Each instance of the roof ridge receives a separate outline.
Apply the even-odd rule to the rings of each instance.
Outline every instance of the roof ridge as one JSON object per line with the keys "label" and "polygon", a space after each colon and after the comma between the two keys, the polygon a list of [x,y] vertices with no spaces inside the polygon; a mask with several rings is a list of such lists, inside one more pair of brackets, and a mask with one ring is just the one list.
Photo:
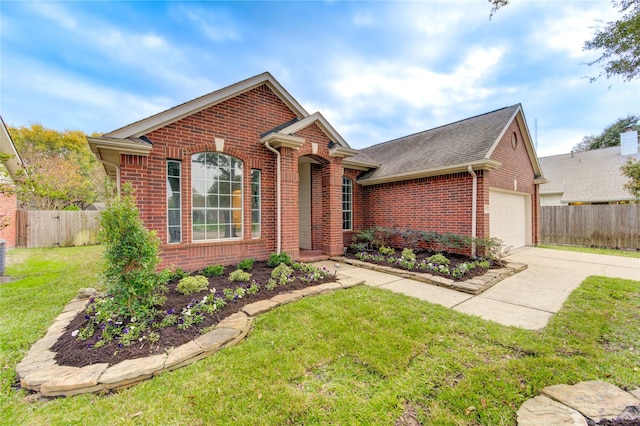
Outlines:
{"label": "roof ridge", "polygon": [[474,119],[500,111],[518,106],[520,103],[512,105],[503,107],[498,109],[462,119],[442,125],[438,126],[428,129],[409,134],[376,144],[370,146],[362,149],[364,150],[393,142],[413,136],[439,129],[466,121]]}

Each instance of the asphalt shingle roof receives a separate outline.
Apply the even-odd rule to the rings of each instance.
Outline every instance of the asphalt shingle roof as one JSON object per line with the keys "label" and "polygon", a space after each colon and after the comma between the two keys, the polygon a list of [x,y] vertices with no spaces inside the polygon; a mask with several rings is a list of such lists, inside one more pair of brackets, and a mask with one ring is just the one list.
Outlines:
{"label": "asphalt shingle roof", "polygon": [[479,161],[485,159],[489,151],[519,108],[520,104],[511,106],[442,126],[386,142],[359,150],[361,153],[351,158],[352,161],[371,159],[381,166],[359,177],[359,181],[365,181],[369,179],[378,179],[400,174],[423,171]]}
{"label": "asphalt shingle roof", "polygon": [[622,156],[620,146],[606,148],[538,158],[539,162],[544,173],[547,183],[541,186],[541,195],[563,192],[562,202],[589,201],[607,201],[630,200],[635,199],[622,186],[629,180],[621,172],[620,167],[626,163],[629,158],[639,159],[639,154]]}

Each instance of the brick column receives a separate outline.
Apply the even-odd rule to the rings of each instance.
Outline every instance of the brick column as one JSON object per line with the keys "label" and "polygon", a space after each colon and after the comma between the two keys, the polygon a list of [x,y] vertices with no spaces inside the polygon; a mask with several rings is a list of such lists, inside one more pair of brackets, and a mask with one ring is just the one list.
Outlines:
{"label": "brick column", "polygon": [[329,164],[325,165],[322,170],[323,204],[323,234],[322,249],[323,253],[333,256],[343,254],[342,210],[342,158],[333,157]]}
{"label": "brick column", "polygon": [[282,251],[287,253],[294,258],[299,258],[299,220],[298,197],[298,160],[294,153],[293,149],[281,146],[280,151],[281,155],[282,185],[281,191],[282,197],[282,209],[281,213],[282,223]]}

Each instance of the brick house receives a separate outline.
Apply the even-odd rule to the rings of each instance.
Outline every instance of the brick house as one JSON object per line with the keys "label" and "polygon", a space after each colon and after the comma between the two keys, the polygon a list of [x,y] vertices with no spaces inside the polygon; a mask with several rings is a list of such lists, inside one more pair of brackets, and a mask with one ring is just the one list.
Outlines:
{"label": "brick house", "polygon": [[[471,234],[475,222],[477,236],[490,235],[490,203],[511,202],[508,196],[516,194],[525,200],[517,220],[527,222],[525,241],[520,245],[537,243],[538,187],[541,175],[520,105],[512,107],[462,122],[478,123],[478,127],[452,124],[461,138],[457,143],[465,145],[464,132],[485,131],[486,136],[474,138],[467,153],[449,166],[427,163],[413,170],[399,160],[404,157],[411,163],[411,155],[389,155],[383,147],[396,146],[403,151],[402,141],[415,135],[371,147],[361,151],[354,150],[319,112],[310,114],[268,73],[263,73],[101,136],[88,138],[91,149],[117,182],[132,182],[143,221],[148,228],[156,230],[161,240],[162,266],[177,266],[189,271],[214,263],[233,263],[248,257],[264,259],[272,252],[284,251],[299,259],[302,252],[311,251],[328,255],[340,255],[355,231],[374,225],[397,226]],[[476,216],[471,215],[473,199],[476,203]],[[506,195],[506,200],[493,196],[494,192]],[[443,142],[450,151],[455,144]]]}
{"label": "brick house", "polygon": [[3,164],[0,164],[0,182],[10,190],[0,193],[0,221],[4,226],[0,231],[0,239],[5,241],[5,245],[6,249],[15,248],[17,239],[16,234],[17,195],[14,189],[13,178],[17,172],[22,166],[21,160],[2,117],[0,117],[0,152],[10,155],[12,157]]}

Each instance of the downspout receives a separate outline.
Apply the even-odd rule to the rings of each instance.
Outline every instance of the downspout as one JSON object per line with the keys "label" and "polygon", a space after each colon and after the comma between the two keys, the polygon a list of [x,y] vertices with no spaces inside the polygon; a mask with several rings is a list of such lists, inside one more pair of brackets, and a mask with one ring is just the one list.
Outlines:
{"label": "downspout", "polygon": [[269,145],[269,141],[265,141],[264,144],[267,149],[274,153],[276,157],[277,169],[276,183],[277,191],[277,240],[276,253],[280,254],[281,250],[281,156],[279,151]]}
{"label": "downspout", "polygon": [[117,164],[113,163],[100,159],[96,157],[98,161],[108,166],[114,167],[116,171],[116,182],[117,192],[119,196],[121,192],[121,172],[120,168]]}
{"label": "downspout", "polygon": [[473,179],[472,188],[472,234],[471,257],[476,257],[476,246],[477,222],[477,174],[473,170],[472,165],[468,165],[468,172],[472,175]]}

